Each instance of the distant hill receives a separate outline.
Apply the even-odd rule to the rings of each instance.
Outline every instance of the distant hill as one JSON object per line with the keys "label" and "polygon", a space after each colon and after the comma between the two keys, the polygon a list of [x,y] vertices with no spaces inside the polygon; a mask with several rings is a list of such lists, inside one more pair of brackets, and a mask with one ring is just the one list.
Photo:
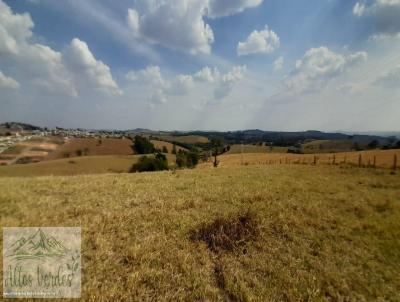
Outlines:
{"label": "distant hill", "polygon": [[280,146],[290,146],[304,142],[308,140],[334,140],[338,141],[343,140],[351,140],[354,142],[361,143],[370,142],[377,139],[382,144],[386,143],[389,139],[387,137],[372,135],[350,135],[342,133],[327,133],[315,130],[296,132],[264,131],[256,129],[254,130],[219,132],[194,131],[186,134],[204,136],[210,138],[220,138],[231,144],[238,144],[240,143],[249,144],[257,142],[270,142]]}
{"label": "distant hill", "polygon": [[6,122],[1,124],[0,123],[0,128],[2,128],[12,130],[24,130],[28,131],[39,130],[39,131],[43,129],[40,127],[25,123],[15,122]]}

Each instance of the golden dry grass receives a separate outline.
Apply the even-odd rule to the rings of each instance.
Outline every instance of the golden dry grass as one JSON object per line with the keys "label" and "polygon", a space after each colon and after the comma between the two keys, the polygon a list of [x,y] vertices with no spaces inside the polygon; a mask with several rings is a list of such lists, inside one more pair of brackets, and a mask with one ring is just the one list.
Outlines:
{"label": "golden dry grass", "polygon": [[236,145],[232,145],[229,151],[225,154],[239,154],[243,152],[244,153],[286,153],[288,149],[287,147],[275,147],[252,145],[242,145],[238,144]]}
{"label": "golden dry grass", "polygon": [[[305,153],[321,153],[342,152],[348,152],[352,150],[354,146],[354,141],[350,140],[313,140],[315,141],[308,142],[301,145],[302,152]],[[365,142],[364,145],[366,145]]]}
{"label": "golden dry grass", "polygon": [[88,138],[69,138],[64,145],[62,145],[53,152],[49,154],[46,160],[58,159],[66,157],[66,153],[71,157],[77,156],[77,152],[80,151],[84,152],[86,148],[87,155],[130,155],[135,153],[132,148],[133,142],[129,139],[124,139],[104,138],[100,139]]}
{"label": "golden dry grass", "polygon": [[[20,165],[0,166],[0,177],[9,176],[39,176],[62,175],[100,174],[103,173],[125,173],[129,171],[133,164],[137,162],[139,155],[124,156],[120,155],[114,155],[110,156],[92,156],[63,159]],[[168,160],[170,164],[174,164],[175,158],[173,155],[169,155]]]}
{"label": "golden dry grass", "polygon": [[197,135],[190,135],[178,136],[166,135],[162,135],[158,138],[168,141],[173,141],[177,142],[190,144],[203,143],[208,143],[209,141],[210,140],[206,137]]}
{"label": "golden dry grass", "polygon": [[[393,168],[394,159],[394,155],[397,155],[397,167],[400,167],[400,149],[395,150],[377,150],[354,152],[346,152],[331,154],[299,154],[277,153],[270,154],[254,153],[232,154],[225,154],[218,157],[221,166],[242,165],[259,165],[282,164],[314,164],[314,156],[318,165],[337,164],[358,165],[359,161],[359,157],[361,154],[361,165],[364,167],[373,166],[375,156],[375,166],[383,168]],[[211,162],[199,165],[201,168],[213,166]]]}
{"label": "golden dry grass", "polygon": [[[162,150],[165,145],[166,149],[167,147],[168,153],[172,153],[173,148],[173,144],[165,141],[153,140],[150,141],[152,142],[155,147],[156,148]],[[174,146],[176,147],[176,151],[183,150],[183,151],[187,151],[187,149],[179,146]]]}
{"label": "golden dry grass", "polygon": [[[82,254],[83,266],[82,301],[351,301],[400,301],[400,175],[392,175],[387,170],[331,166],[276,165],[272,166],[238,166],[154,173],[57,177],[0,178],[0,204],[1,226],[82,226]],[[249,210],[257,214],[258,236],[233,251],[212,252],[204,242],[191,239],[189,234],[205,225],[212,225],[219,219],[230,222],[229,217],[238,217]]]}

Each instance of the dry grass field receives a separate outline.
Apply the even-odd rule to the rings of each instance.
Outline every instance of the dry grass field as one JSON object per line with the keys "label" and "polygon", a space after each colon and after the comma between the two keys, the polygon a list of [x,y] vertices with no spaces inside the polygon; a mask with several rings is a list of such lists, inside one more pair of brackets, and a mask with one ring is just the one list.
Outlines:
{"label": "dry grass field", "polygon": [[[165,141],[153,140],[150,141],[152,142],[155,147],[156,148],[162,150],[163,147],[166,147],[168,151],[168,153],[172,153],[173,148],[173,144]],[[176,150],[178,151],[180,150],[187,151],[187,149],[179,146],[176,146]]]}
{"label": "dry grass field", "polygon": [[24,141],[16,144],[4,151],[0,155],[0,163],[9,164],[19,163],[20,161],[27,162],[36,162],[44,160],[48,155],[57,149],[64,143],[64,139],[57,137],[53,137],[35,137],[29,140]]}
{"label": "dry grass field", "polygon": [[272,166],[233,166],[210,169],[183,170],[175,172],[54,177],[0,177],[0,204],[1,226],[82,226],[82,256],[83,264],[82,301],[400,301],[400,176],[386,170],[331,166],[276,165]]}
{"label": "dry grass field", "polygon": [[244,153],[286,153],[288,149],[287,147],[274,147],[254,145],[243,145],[237,144],[239,145],[232,145],[229,151],[225,154],[239,154],[243,152]]}
{"label": "dry grass field", "polygon": [[[137,162],[137,159],[141,156],[133,155],[128,156],[124,155],[111,155],[109,156],[95,156],[79,157],[40,162],[21,165],[0,166],[0,177],[9,176],[17,176],[21,177],[26,176],[39,176],[62,175],[100,174],[103,173],[125,173],[129,171],[133,164]],[[176,159],[173,155],[168,155],[168,160],[172,165]]]}
{"label": "dry grass field", "polygon": [[[219,156],[220,164],[221,166],[242,165],[260,165],[283,164],[313,164],[315,159],[317,165],[326,165],[330,164],[341,165],[348,164],[346,165],[358,166],[361,154],[361,167],[373,167],[375,162],[375,167],[386,168],[393,168],[394,160],[394,156],[397,155],[397,167],[400,167],[400,149],[396,150],[377,150],[353,152],[346,152],[331,154],[299,154],[277,153],[254,153],[232,154],[226,154]],[[200,165],[201,168],[212,166],[211,160],[209,163],[205,163]]]}
{"label": "dry grass field", "polygon": [[66,141],[66,143],[58,148],[54,152],[50,153],[46,160],[50,160],[77,156],[80,151],[84,155],[89,155],[93,156],[98,155],[131,155],[135,153],[132,148],[133,142],[129,139],[122,139],[104,138],[100,139],[88,138],[71,138]]}
{"label": "dry grass field", "polygon": [[[350,140],[315,140],[310,142],[301,145],[301,149],[303,153],[321,153],[342,152],[348,152],[354,150],[354,141]],[[362,146],[366,148],[367,143],[363,143]]]}
{"label": "dry grass field", "polygon": [[175,136],[170,135],[163,135],[158,137],[161,139],[167,141],[173,141],[177,142],[190,144],[203,143],[208,143],[209,141],[209,139],[207,137],[196,135]]}

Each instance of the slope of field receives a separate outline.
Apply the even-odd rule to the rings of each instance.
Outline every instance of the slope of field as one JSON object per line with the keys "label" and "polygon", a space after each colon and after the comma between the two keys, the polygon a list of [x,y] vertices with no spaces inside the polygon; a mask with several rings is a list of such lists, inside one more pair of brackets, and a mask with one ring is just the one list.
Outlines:
{"label": "slope of field", "polygon": [[129,139],[122,139],[104,138],[100,139],[88,138],[69,138],[65,144],[61,146],[55,151],[49,154],[46,160],[56,159],[76,156],[80,154],[83,155],[130,155],[134,153],[132,148],[133,142]]}
{"label": "slope of field", "polygon": [[64,139],[59,137],[54,137],[51,136],[47,137],[33,137],[25,141],[18,142],[6,150],[1,153],[0,158],[0,163],[8,164],[21,163],[38,162],[42,160],[64,143]]}
{"label": "slope of field", "polygon": [[[353,301],[400,301],[400,175],[390,175],[388,171],[328,166],[283,166],[250,166],[154,173],[60,177],[22,178],[0,178],[0,200],[1,226],[82,226],[82,254],[83,266],[82,301]],[[210,229],[228,221],[233,230],[239,230],[241,216],[249,211],[255,215],[251,225],[257,231],[252,238],[239,241],[236,248],[214,250],[192,234]]]}
{"label": "slope of field", "polygon": [[172,141],[189,144],[204,143],[208,143],[209,141],[209,139],[207,137],[196,135],[175,136],[174,136],[170,135],[163,135],[158,137],[161,139],[167,141],[174,142]]}
{"label": "slope of field", "polygon": [[[60,175],[74,175],[89,174],[112,173],[121,173],[128,172],[134,163],[138,161],[139,155],[124,156],[118,155],[112,155],[110,156],[96,156],[78,157],[65,159],[61,159],[21,165],[0,166],[0,177],[9,176],[37,176]],[[172,155],[168,155],[168,162],[172,165],[176,158]]]}
{"label": "slope of field", "polygon": [[[155,147],[156,148],[162,150],[164,146],[165,147],[166,147],[168,151],[168,153],[172,153],[173,148],[173,144],[165,141],[153,140],[150,141],[152,142]],[[187,149],[179,146],[176,146],[176,150],[178,151],[183,150],[183,151],[187,151]]]}
{"label": "slope of field", "polygon": [[[331,154],[299,154],[277,153],[271,153],[267,154],[257,153],[231,154],[225,154],[218,157],[221,166],[242,165],[254,165],[261,164],[265,165],[274,164],[313,164],[315,159],[317,165],[336,164],[358,165],[361,156],[361,167],[373,167],[375,161],[375,167],[386,168],[393,168],[394,160],[394,155],[397,155],[397,167],[400,167],[400,149],[396,149],[394,150],[377,150],[354,152],[347,152]],[[213,166],[211,161],[200,165],[201,168]]]}
{"label": "slope of field", "polygon": [[236,144],[238,145],[232,145],[229,151],[225,154],[239,154],[243,152],[244,153],[286,153],[288,149],[287,147],[271,147],[267,146],[251,145],[242,145]]}
{"label": "slope of field", "polygon": [[[343,152],[348,152],[354,150],[355,144],[354,140],[316,140],[314,141],[308,142],[301,145],[301,149],[303,153],[322,153]],[[361,147],[366,148],[368,143],[358,143],[358,146]]]}

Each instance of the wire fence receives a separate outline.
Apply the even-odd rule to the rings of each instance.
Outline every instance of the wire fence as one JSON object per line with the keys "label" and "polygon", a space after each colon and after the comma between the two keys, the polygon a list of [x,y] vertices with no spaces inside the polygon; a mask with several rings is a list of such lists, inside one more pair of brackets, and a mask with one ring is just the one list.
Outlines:
{"label": "wire fence", "polygon": [[354,152],[347,152],[331,154],[306,154],[268,153],[248,153],[228,155],[223,155],[219,157],[221,166],[238,165],[271,165],[284,164],[288,165],[293,164],[318,165],[349,165],[359,167],[380,168],[391,169],[395,170],[399,169],[400,150],[377,150]]}

